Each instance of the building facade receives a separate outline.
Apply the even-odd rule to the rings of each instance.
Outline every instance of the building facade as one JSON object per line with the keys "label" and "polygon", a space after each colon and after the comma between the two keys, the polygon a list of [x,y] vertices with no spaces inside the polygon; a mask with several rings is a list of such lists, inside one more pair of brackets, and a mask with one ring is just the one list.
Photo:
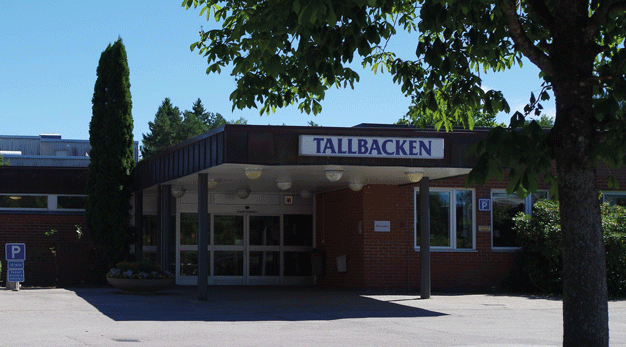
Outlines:
{"label": "building facade", "polygon": [[[469,147],[487,135],[487,129],[457,130],[447,133],[404,127],[367,124],[349,128],[225,125],[138,162],[133,175],[133,207],[130,223],[137,227],[137,239],[132,251],[139,257],[153,260],[174,274],[178,285],[197,285],[200,291],[208,285],[316,285],[329,287],[419,289],[423,284],[422,273],[426,267],[430,272],[430,285],[435,290],[460,291],[489,291],[499,288],[513,268],[517,248],[510,218],[517,212],[531,213],[533,201],[550,198],[547,184],[541,184],[537,192],[524,199],[505,193],[506,182],[490,180],[486,185],[465,187],[465,178],[477,159],[465,155]],[[0,138],[0,149],[12,165],[0,168],[0,242],[26,242],[28,258],[26,266],[38,270],[27,276],[27,281],[55,274],[61,284],[81,283],[76,278],[86,278],[95,255],[88,240],[76,240],[75,225],[84,225],[84,210],[77,207],[83,198],[87,166],[14,166],[19,149],[3,145]],[[604,179],[613,173],[622,186],[626,185],[626,170],[610,170],[602,166],[598,168],[599,185],[606,202],[624,204],[626,193],[608,190]],[[75,153],[54,147],[54,154]],[[34,204],[15,206],[17,200]],[[59,232],[50,236],[45,233],[53,228]],[[59,146],[69,144],[53,138]],[[59,238],[52,247],[53,236]]]}

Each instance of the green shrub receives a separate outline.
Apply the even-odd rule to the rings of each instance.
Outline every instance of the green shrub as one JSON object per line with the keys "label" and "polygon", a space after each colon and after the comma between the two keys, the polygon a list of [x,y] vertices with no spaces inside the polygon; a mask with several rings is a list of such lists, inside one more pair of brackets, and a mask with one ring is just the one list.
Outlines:
{"label": "green shrub", "polygon": [[[547,200],[536,203],[533,207],[533,217],[520,213],[514,217],[514,229],[517,234],[517,239],[521,248],[516,258],[517,268],[505,282],[504,287],[510,290],[561,294],[563,286],[562,277],[562,254],[561,231],[559,213],[559,206],[557,202]],[[610,296],[626,296],[626,208],[619,206],[611,206],[604,204],[601,208],[607,267],[607,288]]]}

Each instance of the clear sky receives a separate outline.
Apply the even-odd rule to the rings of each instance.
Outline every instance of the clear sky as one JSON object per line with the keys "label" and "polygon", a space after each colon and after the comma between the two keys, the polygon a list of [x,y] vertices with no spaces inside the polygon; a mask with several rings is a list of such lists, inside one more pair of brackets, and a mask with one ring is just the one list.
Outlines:
{"label": "clear sky", "polygon": [[[208,111],[221,113],[226,119],[246,118],[249,124],[274,125],[306,125],[310,120],[322,126],[348,127],[361,123],[394,123],[406,113],[411,100],[401,93],[400,86],[393,83],[389,74],[373,74],[369,69],[360,71],[361,80],[353,89],[333,89],[327,92],[322,113],[316,116],[303,114],[294,106],[279,110],[274,114],[260,116],[256,109],[231,111],[229,96],[235,85],[233,77],[226,71],[219,75],[206,75],[207,61],[189,48],[197,39],[201,25],[205,31],[218,25],[199,16],[199,10],[184,10],[180,0],[128,1],[113,0],[101,1],[67,0],[18,2],[2,0],[0,4],[0,135],[38,135],[44,133],[57,133],[68,139],[88,139],[92,97],[99,57],[108,44],[122,37],[127,51],[132,94],[135,141],[141,141],[160,104],[167,97],[183,111],[191,108],[194,101],[199,97]],[[485,75],[483,87],[503,91],[512,109],[521,110],[528,100],[531,91],[538,92],[541,84],[537,69],[529,62],[523,68],[499,74]],[[393,39],[388,47],[409,59],[416,48],[416,35],[403,35]],[[554,104],[552,100],[544,104],[547,115],[554,116]],[[508,123],[509,115],[500,115],[497,120]]]}

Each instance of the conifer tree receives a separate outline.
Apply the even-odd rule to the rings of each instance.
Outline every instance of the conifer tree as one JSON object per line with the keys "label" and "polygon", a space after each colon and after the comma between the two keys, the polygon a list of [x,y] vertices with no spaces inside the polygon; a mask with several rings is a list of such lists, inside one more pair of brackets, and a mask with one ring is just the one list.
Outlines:
{"label": "conifer tree", "polygon": [[149,122],[150,133],[143,135],[142,157],[146,158],[160,151],[170,147],[184,140],[181,136],[182,122],[179,107],[173,106],[169,98],[165,98],[159,107],[155,116],[154,122]]}
{"label": "conifer tree", "polygon": [[132,105],[127,57],[123,40],[119,38],[113,45],[109,44],[100,57],[92,102],[92,118],[90,124],[90,160],[87,183],[88,201],[86,211],[86,223],[89,231],[102,253],[103,265],[110,266],[123,259],[129,252],[129,247],[133,238],[127,227],[130,209],[130,173],[134,166]]}

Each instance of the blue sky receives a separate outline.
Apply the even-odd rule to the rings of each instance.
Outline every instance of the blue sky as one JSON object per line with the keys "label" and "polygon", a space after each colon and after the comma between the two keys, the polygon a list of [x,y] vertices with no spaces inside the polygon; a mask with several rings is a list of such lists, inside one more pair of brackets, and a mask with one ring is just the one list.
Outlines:
{"label": "blue sky", "polygon": [[[196,99],[201,98],[207,110],[220,113],[227,119],[246,118],[249,124],[274,125],[306,125],[311,120],[322,126],[348,127],[361,123],[394,123],[406,113],[410,100],[401,93],[400,86],[393,83],[389,74],[374,74],[367,69],[359,71],[362,80],[353,89],[333,89],[327,92],[322,113],[316,116],[303,114],[294,106],[279,110],[274,114],[260,116],[256,109],[231,111],[232,105],[228,98],[234,87],[234,78],[224,71],[221,75],[206,75],[207,61],[196,52],[190,51],[189,46],[197,40],[201,24],[205,31],[218,25],[199,16],[199,10],[186,10],[180,6],[181,0],[129,1],[110,0],[106,1],[58,0],[28,2],[0,1],[0,105],[0,135],[38,135],[42,133],[58,133],[67,139],[88,139],[92,97],[99,57],[107,45],[121,36],[127,49],[133,107],[134,139],[140,142],[161,103],[167,96],[182,110],[190,109]],[[502,91],[513,109],[521,110],[528,100],[531,91],[538,92],[541,84],[537,69],[527,62],[523,68],[484,76],[483,87]],[[410,57],[415,48],[417,36],[404,35],[393,38],[388,47],[403,57]],[[554,116],[554,105],[552,100],[544,104],[547,115]],[[507,122],[510,116],[500,115],[498,121]]]}

